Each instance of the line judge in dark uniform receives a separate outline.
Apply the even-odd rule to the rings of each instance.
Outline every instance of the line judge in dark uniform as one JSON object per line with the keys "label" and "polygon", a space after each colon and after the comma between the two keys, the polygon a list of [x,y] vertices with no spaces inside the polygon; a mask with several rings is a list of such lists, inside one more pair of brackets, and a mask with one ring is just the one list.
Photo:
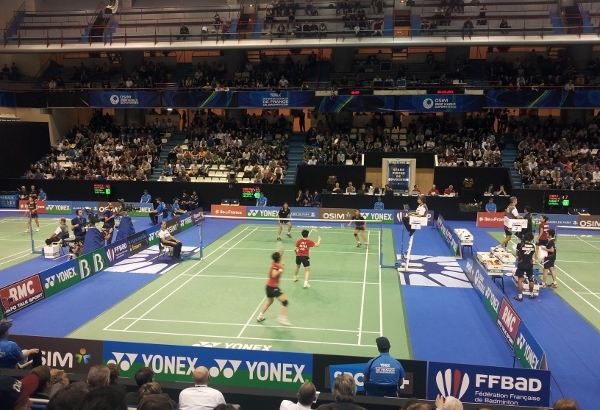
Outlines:
{"label": "line judge in dark uniform", "polygon": [[392,357],[389,353],[391,346],[387,338],[382,336],[376,339],[376,343],[380,354],[376,357],[368,362],[364,372],[364,378],[365,386],[369,383],[374,385],[378,385],[384,387],[396,386],[396,394],[402,386],[405,378],[406,374],[400,362]]}

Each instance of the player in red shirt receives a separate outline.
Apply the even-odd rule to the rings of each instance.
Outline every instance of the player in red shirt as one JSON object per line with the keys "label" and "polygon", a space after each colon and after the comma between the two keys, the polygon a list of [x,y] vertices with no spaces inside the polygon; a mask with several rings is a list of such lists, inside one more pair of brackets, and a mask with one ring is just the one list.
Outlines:
{"label": "player in red shirt", "polygon": [[311,288],[308,282],[310,275],[310,261],[309,252],[311,247],[319,247],[321,243],[321,237],[318,237],[318,241],[316,243],[308,238],[310,232],[306,229],[301,232],[302,238],[297,241],[295,245],[296,261],[296,266],[294,274],[294,282],[298,280],[298,272],[301,264],[305,267],[305,275],[304,288]]}
{"label": "player in red shirt", "polygon": [[548,242],[548,233],[549,229],[548,218],[546,215],[541,215],[540,218],[537,245],[540,246],[546,246]]}
{"label": "player in red shirt", "polygon": [[282,258],[283,254],[283,250],[280,252],[276,252],[272,254],[272,263],[269,272],[269,277],[266,286],[266,291],[267,301],[261,311],[257,318],[258,323],[265,320],[264,314],[272,304],[276,297],[282,304],[277,320],[281,324],[288,326],[292,326],[287,317],[287,309],[288,301],[285,295],[279,287],[279,283],[284,266],[284,262]]}

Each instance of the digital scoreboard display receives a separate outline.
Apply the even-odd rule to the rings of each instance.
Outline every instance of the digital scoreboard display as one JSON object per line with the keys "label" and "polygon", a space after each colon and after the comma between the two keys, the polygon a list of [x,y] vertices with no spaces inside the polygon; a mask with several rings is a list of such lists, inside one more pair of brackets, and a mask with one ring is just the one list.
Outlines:
{"label": "digital scoreboard display", "polygon": [[260,197],[260,193],[261,191],[259,187],[243,187],[242,190],[242,198],[249,200],[257,199]]}
{"label": "digital scoreboard display", "polygon": [[558,194],[549,194],[547,199],[547,203],[548,207],[552,208],[555,207],[568,207],[570,206],[570,202],[569,195],[566,195],[562,196]]}
{"label": "digital scoreboard display", "polygon": [[94,190],[94,194],[98,196],[110,196],[111,194],[111,188],[110,184],[99,183],[95,183],[93,186]]}

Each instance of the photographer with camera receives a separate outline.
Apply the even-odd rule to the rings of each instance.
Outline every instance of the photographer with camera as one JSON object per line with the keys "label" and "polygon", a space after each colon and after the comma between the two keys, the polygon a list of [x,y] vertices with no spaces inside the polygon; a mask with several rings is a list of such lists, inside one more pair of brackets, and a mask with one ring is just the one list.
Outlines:
{"label": "photographer with camera", "polygon": [[66,224],[66,220],[63,216],[63,218],[60,218],[59,225],[51,236],[45,240],[46,245],[49,245],[53,243],[59,242],[64,239],[68,238],[69,236],[68,228]]}
{"label": "photographer with camera", "polygon": [[108,223],[105,222],[102,227],[100,232],[101,236],[106,242],[106,244],[110,244],[112,241],[112,236],[114,232],[114,228]]}
{"label": "photographer with camera", "polygon": [[157,208],[152,211],[149,212],[149,216],[151,220],[151,224],[154,225],[158,223],[158,216],[163,214],[166,209],[166,204],[162,201],[160,197],[156,198],[157,205],[158,203]]}
{"label": "photographer with camera", "polygon": [[76,217],[71,220],[71,228],[73,231],[76,240],[83,242],[85,235],[87,223],[87,219],[83,215],[83,209],[77,209],[76,213]]}
{"label": "photographer with camera", "polygon": [[110,227],[114,229],[115,223],[115,219],[117,215],[114,211],[113,204],[109,202],[106,207],[103,214],[104,214],[104,223],[109,225]]}

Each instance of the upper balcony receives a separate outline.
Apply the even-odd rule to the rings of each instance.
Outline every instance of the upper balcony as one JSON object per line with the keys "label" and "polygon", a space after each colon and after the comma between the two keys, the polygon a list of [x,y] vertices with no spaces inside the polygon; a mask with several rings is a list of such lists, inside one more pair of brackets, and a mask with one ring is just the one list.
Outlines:
{"label": "upper balcony", "polygon": [[[464,3],[460,1],[422,0],[402,2],[336,0],[308,2],[304,0],[273,3],[242,3],[233,5],[222,2],[209,6],[197,6],[189,0],[178,0],[170,7],[149,7],[157,2],[151,0],[138,0],[139,8],[119,8],[113,13],[107,13],[105,3],[100,3],[94,8],[75,10],[49,10],[30,13],[24,7],[14,12],[14,18],[5,26],[0,43],[0,52],[46,52],[50,51],[75,52],[135,50],[254,49],[292,47],[388,47],[454,45],[534,45],[594,44],[599,41],[600,5],[596,3],[580,3],[574,7],[563,7],[561,0],[529,0],[517,1]],[[182,23],[190,33],[181,35]]]}

